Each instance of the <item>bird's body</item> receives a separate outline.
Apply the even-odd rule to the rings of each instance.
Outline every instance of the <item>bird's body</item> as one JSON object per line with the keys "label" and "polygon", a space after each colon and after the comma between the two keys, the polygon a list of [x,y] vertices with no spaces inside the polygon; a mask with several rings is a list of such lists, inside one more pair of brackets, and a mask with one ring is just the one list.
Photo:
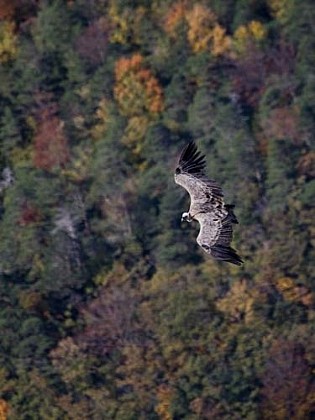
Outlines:
{"label": "bird's body", "polygon": [[178,166],[175,171],[175,182],[187,190],[190,195],[191,201],[190,207],[188,212],[183,214],[182,219],[189,222],[195,220],[199,222],[200,226],[200,231],[196,241],[205,251],[217,259],[239,265],[243,262],[234,249],[230,247],[233,233],[232,228],[232,223],[238,223],[233,211],[234,206],[225,204],[222,190],[216,181],[207,178],[204,172],[205,164],[205,156],[201,155],[195,144],[191,142],[184,149],[180,157]]}

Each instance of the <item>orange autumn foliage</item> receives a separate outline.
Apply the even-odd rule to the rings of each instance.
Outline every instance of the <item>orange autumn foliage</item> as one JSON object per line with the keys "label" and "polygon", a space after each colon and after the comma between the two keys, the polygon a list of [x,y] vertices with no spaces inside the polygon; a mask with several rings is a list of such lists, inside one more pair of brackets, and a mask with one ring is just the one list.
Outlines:
{"label": "orange autumn foliage", "polygon": [[170,408],[173,394],[172,390],[169,386],[165,384],[161,384],[158,388],[157,391],[157,395],[158,403],[156,407],[155,406],[155,410],[161,420],[172,420],[173,418],[172,414],[170,412]]}
{"label": "orange autumn foliage", "polygon": [[210,48],[212,40],[212,32],[217,22],[216,15],[211,10],[204,6],[200,4],[195,4],[193,8],[186,13],[186,17],[189,29],[188,30],[188,40],[194,52],[200,52]]}
{"label": "orange autumn foliage", "polygon": [[177,27],[185,18],[186,9],[187,3],[186,1],[179,1],[171,6],[168,12],[165,17],[164,21],[164,25],[163,25],[165,30],[169,35],[174,36],[176,35],[175,31]]}
{"label": "orange autumn foliage", "polygon": [[310,306],[313,302],[313,296],[311,290],[304,285],[299,284],[295,284],[294,280],[289,277],[282,277],[276,280],[275,285],[276,289],[280,292],[285,300],[294,302],[300,302],[306,306]]}
{"label": "orange autumn foliage", "polygon": [[170,9],[166,15],[164,21],[164,30],[172,37],[176,37],[176,31],[180,23],[185,22],[188,28],[187,36],[189,44],[194,52],[197,53],[205,51],[210,51],[214,56],[218,56],[228,52],[231,45],[230,37],[226,35],[226,30],[218,23],[216,14],[209,8],[203,5],[198,3],[190,7],[190,4],[186,1],[177,1]]}
{"label": "orange autumn foliage", "polygon": [[115,68],[115,72],[116,84],[114,90],[115,99],[116,99],[119,105],[121,113],[126,116],[142,115],[145,111],[153,116],[161,112],[164,108],[162,87],[161,89],[157,79],[153,75],[151,71],[145,67],[142,56],[139,54],[135,54],[129,58],[122,58],[117,61]]}
{"label": "orange autumn foliage", "polygon": [[3,399],[0,399],[0,420],[7,420],[8,417],[7,416],[9,409],[8,403]]}

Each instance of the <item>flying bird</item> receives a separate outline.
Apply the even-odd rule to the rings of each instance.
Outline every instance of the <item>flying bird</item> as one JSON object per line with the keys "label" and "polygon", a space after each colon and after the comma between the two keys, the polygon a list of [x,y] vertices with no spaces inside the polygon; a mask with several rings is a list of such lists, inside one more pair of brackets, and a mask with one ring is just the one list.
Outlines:
{"label": "flying bird", "polygon": [[190,142],[183,150],[179,158],[179,162],[174,174],[175,182],[187,190],[190,196],[191,204],[188,212],[183,212],[181,220],[189,222],[195,220],[199,222],[200,226],[200,230],[197,238],[197,242],[205,252],[209,254],[215,259],[232,263],[238,265],[242,265],[243,261],[234,249],[230,246],[233,234],[232,224],[237,224],[238,222],[233,210],[234,205],[229,205],[224,203],[223,194],[222,190],[216,181],[209,179],[205,173],[205,167],[206,165],[205,156],[199,152],[194,142]]}

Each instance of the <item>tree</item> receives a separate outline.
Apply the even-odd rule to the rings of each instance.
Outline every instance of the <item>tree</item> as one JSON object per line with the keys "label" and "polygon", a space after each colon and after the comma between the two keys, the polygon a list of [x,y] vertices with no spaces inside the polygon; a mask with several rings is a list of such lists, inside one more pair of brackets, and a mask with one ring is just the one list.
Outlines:
{"label": "tree", "polygon": [[[201,419],[314,418],[314,362],[314,233],[313,228],[315,96],[314,59],[314,8],[311,0],[218,0],[190,2],[186,0],[60,0],[52,1],[0,0],[0,413],[0,418],[33,419]],[[173,176],[181,149],[193,138],[207,158],[207,173],[222,185],[226,203],[234,205],[239,224],[234,231],[234,240],[246,263],[240,268],[210,259],[197,245],[198,224],[180,224],[181,213],[189,207],[189,194],[174,183]]]}
{"label": "tree", "polygon": [[55,113],[54,104],[42,110],[39,116],[39,121],[35,132],[34,143],[34,157],[33,159],[35,167],[49,171],[55,170],[59,168],[63,168],[69,159],[69,150],[67,140],[64,131],[64,124]]}
{"label": "tree", "polygon": [[9,407],[6,401],[2,399],[0,401],[0,419],[2,420],[6,420],[7,418],[7,414],[9,410]]}
{"label": "tree", "polygon": [[17,116],[11,108],[7,106],[4,109],[3,115],[1,121],[1,134],[2,148],[2,152],[8,159],[12,151],[16,146],[20,145],[22,141],[22,137],[20,125]]}
{"label": "tree", "polygon": [[310,368],[305,360],[303,347],[296,343],[279,338],[273,341],[266,364],[265,370],[262,379],[263,384],[262,393],[262,403],[263,413],[266,418],[271,415],[276,419],[282,419],[286,417],[295,418],[306,418],[314,413],[315,406],[314,395],[314,385],[311,378]]}
{"label": "tree", "polygon": [[101,63],[105,60],[108,43],[109,32],[107,20],[103,17],[97,20],[96,20],[89,24],[89,25],[76,40],[76,48],[80,56],[81,56],[89,63],[95,66],[99,65]]}
{"label": "tree", "polygon": [[15,24],[9,21],[5,21],[0,23],[0,63],[4,63],[11,60],[15,58],[17,54],[17,37],[15,33]]}
{"label": "tree", "polygon": [[115,70],[116,80],[115,93],[115,97],[119,105],[121,113],[127,116],[138,115],[143,112],[147,112],[152,116],[159,113],[163,110],[163,95],[162,90],[156,78],[151,74],[150,70],[145,68],[142,56],[138,54],[134,54],[130,59],[126,58],[122,58],[116,63]]}
{"label": "tree", "polygon": [[[55,56],[65,51],[65,47],[70,37],[70,30],[74,28],[70,23],[70,13],[67,4],[58,0],[57,2],[48,4],[43,3],[39,9],[37,16],[32,29],[33,40],[38,52],[42,55],[47,57],[51,56]],[[55,36],[58,32],[58,38]]]}

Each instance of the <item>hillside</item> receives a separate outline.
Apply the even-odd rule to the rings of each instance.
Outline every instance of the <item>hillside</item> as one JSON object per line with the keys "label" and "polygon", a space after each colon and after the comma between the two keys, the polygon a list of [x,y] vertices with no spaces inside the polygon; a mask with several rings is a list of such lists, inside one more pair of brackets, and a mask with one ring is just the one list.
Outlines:
{"label": "hillside", "polygon": [[[315,417],[314,229],[315,161],[315,9],[312,0],[67,0],[0,0],[0,419],[32,420],[103,419],[131,420],[224,419],[308,420]],[[181,224],[181,214],[189,208],[189,195],[173,181],[173,173],[181,150],[192,138],[207,158],[207,174],[222,185],[227,202],[234,204],[238,220],[233,243],[245,262],[241,268],[209,258],[196,244],[197,224]]]}

